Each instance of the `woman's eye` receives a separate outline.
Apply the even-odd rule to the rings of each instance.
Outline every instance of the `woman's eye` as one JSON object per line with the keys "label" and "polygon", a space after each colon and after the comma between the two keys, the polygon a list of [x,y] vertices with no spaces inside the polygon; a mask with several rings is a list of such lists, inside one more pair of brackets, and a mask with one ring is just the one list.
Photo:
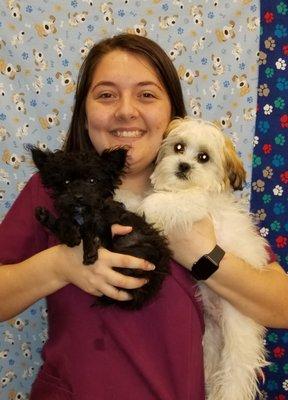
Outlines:
{"label": "woman's eye", "polygon": [[112,94],[110,93],[102,93],[96,97],[104,99],[108,99],[112,98]]}
{"label": "woman's eye", "polygon": [[183,153],[185,149],[185,145],[182,143],[177,143],[174,145],[174,149],[175,153]]}
{"label": "woman's eye", "polygon": [[208,154],[205,152],[201,152],[197,155],[197,159],[199,163],[204,163],[208,162],[210,158]]}
{"label": "woman's eye", "polygon": [[142,93],[141,93],[140,97],[142,97],[146,99],[152,99],[156,97],[153,93],[149,92],[144,92]]}

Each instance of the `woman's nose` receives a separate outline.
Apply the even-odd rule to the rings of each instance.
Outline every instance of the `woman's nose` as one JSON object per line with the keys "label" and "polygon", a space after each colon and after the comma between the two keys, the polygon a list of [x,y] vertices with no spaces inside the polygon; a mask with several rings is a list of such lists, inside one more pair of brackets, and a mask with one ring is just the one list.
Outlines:
{"label": "woman's nose", "polygon": [[130,96],[126,96],[121,98],[120,98],[115,112],[115,116],[117,119],[126,120],[134,119],[139,115],[138,112],[135,102]]}

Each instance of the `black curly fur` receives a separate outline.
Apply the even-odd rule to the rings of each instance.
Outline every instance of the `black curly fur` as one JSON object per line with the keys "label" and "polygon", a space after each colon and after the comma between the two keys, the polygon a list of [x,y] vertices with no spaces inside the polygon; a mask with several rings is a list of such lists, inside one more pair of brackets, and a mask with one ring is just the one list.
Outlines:
{"label": "black curly fur", "polygon": [[[119,148],[104,151],[101,156],[94,152],[87,152],[67,153],[60,150],[53,152],[48,150],[43,151],[33,146],[28,146],[35,164],[39,171],[43,185],[51,190],[55,207],[59,215],[58,219],[46,209],[38,206],[35,211],[36,218],[47,228],[54,233],[61,242],[71,247],[78,245],[83,239],[83,264],[92,264],[97,260],[99,247],[102,246],[114,252],[126,254],[145,259],[155,265],[156,269],[152,271],[147,271],[115,267],[114,269],[126,275],[146,278],[150,281],[139,289],[126,290],[133,296],[132,300],[122,302],[103,296],[97,299],[97,304],[106,305],[116,304],[120,307],[127,309],[138,309],[151,300],[159,290],[164,279],[169,272],[169,261],[171,254],[165,238],[141,217],[125,209],[122,203],[112,200],[115,190],[121,182],[120,178],[125,172],[127,149]],[[111,230],[111,225],[115,223],[132,226],[132,232],[125,235],[115,235],[112,239]]]}

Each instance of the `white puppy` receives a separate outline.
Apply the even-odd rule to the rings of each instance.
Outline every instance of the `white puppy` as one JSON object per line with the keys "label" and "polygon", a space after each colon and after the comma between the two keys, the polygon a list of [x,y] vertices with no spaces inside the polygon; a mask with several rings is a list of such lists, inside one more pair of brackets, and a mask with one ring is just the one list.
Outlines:
{"label": "white puppy", "polygon": [[[146,219],[166,234],[175,229],[179,231],[187,229],[196,221],[201,219],[209,213],[213,219],[218,245],[226,251],[238,256],[258,269],[268,263],[267,242],[259,235],[251,217],[233,194],[233,190],[240,189],[245,179],[245,173],[242,162],[238,157],[231,141],[223,136],[222,132],[213,124],[199,119],[186,118],[178,119],[171,122],[157,158],[155,170],[150,179],[155,191],[143,200],[138,212],[145,215]],[[265,328],[239,312],[229,303],[215,293],[203,282],[198,282],[204,307],[205,331],[203,342],[204,352],[205,377],[207,400],[252,400],[256,397],[258,380],[262,367],[266,366],[264,340]]]}

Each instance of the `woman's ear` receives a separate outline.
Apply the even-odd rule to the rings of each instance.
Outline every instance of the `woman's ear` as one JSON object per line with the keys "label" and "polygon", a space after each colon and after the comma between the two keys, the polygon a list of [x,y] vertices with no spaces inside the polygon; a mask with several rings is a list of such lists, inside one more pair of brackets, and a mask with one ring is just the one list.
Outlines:
{"label": "woman's ear", "polygon": [[225,137],[224,158],[224,167],[226,174],[226,180],[225,184],[231,187],[235,190],[242,190],[245,182],[246,176],[246,172],[243,165],[242,161],[237,154],[234,146],[232,142],[229,138]]}

